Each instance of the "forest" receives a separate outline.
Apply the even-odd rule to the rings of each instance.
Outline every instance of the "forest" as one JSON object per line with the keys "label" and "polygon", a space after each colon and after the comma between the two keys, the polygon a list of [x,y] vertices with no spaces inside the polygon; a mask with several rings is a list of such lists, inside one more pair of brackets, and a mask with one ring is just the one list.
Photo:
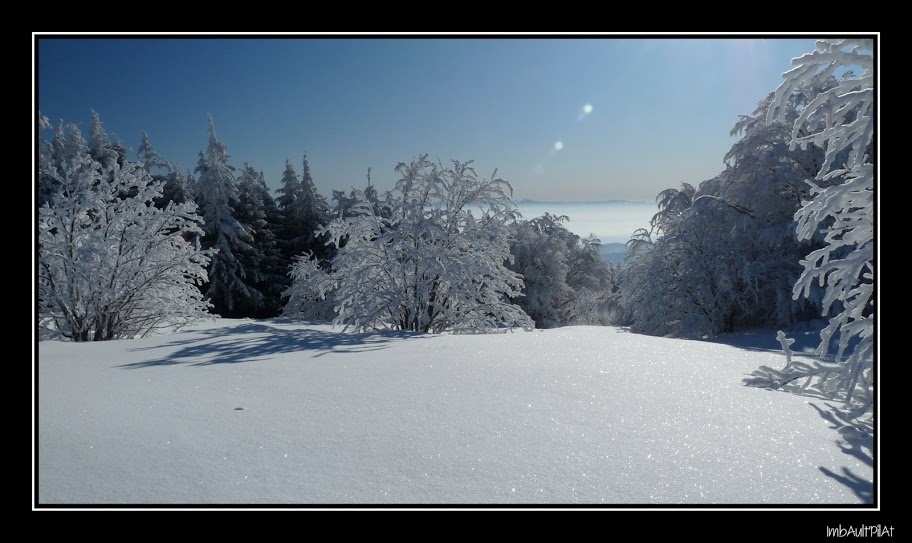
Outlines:
{"label": "forest", "polygon": [[731,134],[739,138],[724,157],[724,169],[712,179],[674,184],[656,196],[657,210],[649,225],[632,233],[625,264],[616,268],[599,257],[600,240],[570,233],[562,216],[521,217],[513,201],[511,184],[496,174],[478,175],[471,160],[443,162],[419,153],[394,167],[399,181],[383,195],[368,180],[359,187],[320,195],[312,177],[307,153],[287,163],[275,194],[258,168],[233,160],[209,116],[208,139],[193,170],[185,172],[158,153],[145,133],[133,157],[126,144],[108,136],[99,115],[93,112],[87,135],[72,123],[40,116],[37,163],[37,310],[40,337],[85,341],[127,339],[175,329],[210,316],[264,318],[281,316],[326,321],[360,332],[395,330],[434,333],[480,333],[577,325],[623,326],[636,333],[692,339],[755,328],[779,329],[783,351],[789,353],[788,329],[823,319],[818,362],[789,362],[784,369],[759,368],[753,383],[776,388],[792,383],[837,395],[865,411],[873,403],[875,122],[873,40],[842,39],[819,42],[816,50],[794,60],[781,85],[760,100],[755,111],[734,121]]}

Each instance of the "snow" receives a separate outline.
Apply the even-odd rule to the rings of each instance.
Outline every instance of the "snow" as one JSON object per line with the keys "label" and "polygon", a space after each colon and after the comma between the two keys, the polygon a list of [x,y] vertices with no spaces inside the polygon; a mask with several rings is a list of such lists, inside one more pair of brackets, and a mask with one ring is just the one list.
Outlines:
{"label": "snow", "polygon": [[645,336],[610,327],[572,327],[541,331],[469,336],[404,333],[361,335],[287,319],[257,321],[218,319],[183,332],[134,340],[85,343],[41,341],[37,369],[37,498],[39,504],[288,504],[521,504],[851,504],[872,501],[871,443],[855,429],[844,428],[832,401],[746,386],[741,381],[760,365],[783,366],[773,331],[732,343],[769,346],[745,348],[708,341],[689,341]]}

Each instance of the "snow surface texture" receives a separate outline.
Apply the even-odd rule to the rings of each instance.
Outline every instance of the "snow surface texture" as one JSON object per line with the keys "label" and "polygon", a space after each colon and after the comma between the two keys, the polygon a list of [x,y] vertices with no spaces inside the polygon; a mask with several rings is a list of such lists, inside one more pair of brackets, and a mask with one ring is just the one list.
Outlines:
{"label": "snow surface texture", "polygon": [[760,365],[784,365],[773,333],[733,339],[739,346],[651,337],[603,327],[575,327],[525,333],[463,336],[399,333],[360,335],[289,320],[250,321],[222,319],[179,333],[135,340],[86,343],[43,341],[38,346],[38,504],[266,503],[327,504],[365,503],[576,504],[850,504],[872,501],[871,435],[842,421],[834,404],[823,399],[744,386],[742,379]]}

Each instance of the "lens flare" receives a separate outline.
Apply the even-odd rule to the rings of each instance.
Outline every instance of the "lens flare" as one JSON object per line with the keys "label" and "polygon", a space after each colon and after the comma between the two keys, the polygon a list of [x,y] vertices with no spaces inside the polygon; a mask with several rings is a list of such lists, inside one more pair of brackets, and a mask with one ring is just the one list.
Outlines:
{"label": "lens flare", "polygon": [[591,103],[585,103],[579,110],[577,118],[577,122],[583,122],[593,111],[593,107]]}
{"label": "lens flare", "polygon": [[564,145],[562,141],[557,141],[554,145],[554,149],[557,151],[561,151],[563,149]]}

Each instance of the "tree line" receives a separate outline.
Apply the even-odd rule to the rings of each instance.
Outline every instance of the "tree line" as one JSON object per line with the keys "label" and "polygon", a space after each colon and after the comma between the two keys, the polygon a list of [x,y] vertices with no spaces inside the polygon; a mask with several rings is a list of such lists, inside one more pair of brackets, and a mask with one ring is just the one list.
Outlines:
{"label": "tree line", "polygon": [[401,177],[393,190],[381,195],[369,182],[365,189],[333,190],[332,205],[317,191],[305,152],[300,175],[289,160],[274,197],[262,173],[247,163],[235,168],[226,144],[218,139],[213,119],[209,116],[208,141],[193,172],[183,173],[179,167],[159,155],[145,132],[133,161],[125,145],[108,137],[99,115],[93,111],[87,141],[77,126],[59,121],[55,128],[42,116],[40,125],[50,135],[39,143],[38,203],[39,317],[42,330],[78,341],[129,338],[176,327],[209,315],[262,318],[281,315],[328,319],[363,330],[392,329],[437,332],[448,330],[470,332],[608,322],[607,301],[617,288],[613,269],[599,258],[597,238],[581,239],[563,226],[565,218],[549,216],[523,221],[511,199],[512,187],[501,178],[479,179],[471,162],[454,161],[450,167],[422,155],[395,168]]}

